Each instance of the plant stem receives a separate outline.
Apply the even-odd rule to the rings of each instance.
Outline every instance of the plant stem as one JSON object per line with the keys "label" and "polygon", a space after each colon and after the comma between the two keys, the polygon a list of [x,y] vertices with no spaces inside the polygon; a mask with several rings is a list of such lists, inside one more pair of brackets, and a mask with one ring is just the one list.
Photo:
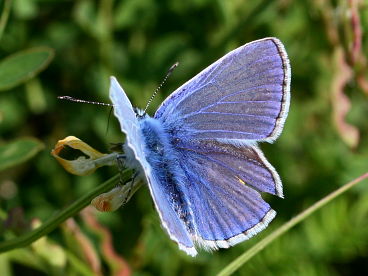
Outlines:
{"label": "plant stem", "polygon": [[0,19],[0,40],[1,40],[3,32],[4,32],[8,19],[9,16],[12,3],[12,0],[5,0],[4,4],[3,5],[3,10]]}
{"label": "plant stem", "polygon": [[19,237],[9,240],[0,243],[0,253],[4,252],[18,248],[27,246],[42,237],[48,234],[56,228],[63,222],[69,218],[75,215],[79,212],[84,208],[89,205],[92,199],[101,194],[108,191],[114,187],[117,183],[120,177],[121,182],[126,183],[130,179],[131,175],[131,170],[125,170],[120,174],[113,177],[108,180],[94,189],[90,192],[74,202],[72,204],[49,219],[39,227]]}

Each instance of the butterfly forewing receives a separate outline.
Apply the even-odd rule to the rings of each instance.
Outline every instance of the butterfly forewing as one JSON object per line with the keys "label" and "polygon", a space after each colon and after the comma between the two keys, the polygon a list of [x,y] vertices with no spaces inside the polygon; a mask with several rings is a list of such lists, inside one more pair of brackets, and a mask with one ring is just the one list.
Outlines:
{"label": "butterfly forewing", "polygon": [[154,116],[168,126],[177,126],[195,139],[213,139],[272,142],[280,133],[287,115],[289,104],[290,68],[288,59],[283,46],[277,38],[267,38],[246,44],[230,52],[179,88],[165,100]]}

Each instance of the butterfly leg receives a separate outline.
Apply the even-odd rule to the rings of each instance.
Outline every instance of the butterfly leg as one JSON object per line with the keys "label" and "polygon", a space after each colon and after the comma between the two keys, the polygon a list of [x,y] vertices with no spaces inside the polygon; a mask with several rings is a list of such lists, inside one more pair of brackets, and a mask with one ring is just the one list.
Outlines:
{"label": "butterfly leg", "polygon": [[126,156],[123,154],[118,154],[116,158],[117,162],[117,167],[118,165],[119,172],[122,172],[125,167]]}
{"label": "butterfly leg", "polygon": [[[123,201],[122,205],[125,205],[130,198],[132,194],[132,189],[134,185],[134,181],[135,181],[138,175],[138,172],[134,172],[130,180],[129,181],[129,187],[125,197]],[[125,182],[127,183],[128,183],[128,182]]]}
{"label": "butterfly leg", "polygon": [[134,182],[136,179],[139,173],[138,172],[134,172],[131,178],[127,181],[123,183],[122,178],[122,172],[124,167],[125,169],[125,164],[126,156],[123,154],[117,156],[117,163],[120,175],[119,185],[122,186],[127,184],[128,183],[129,187],[125,197],[123,200],[122,206],[123,205],[125,205],[131,196],[133,185],[134,187]]}
{"label": "butterfly leg", "polygon": [[110,211],[114,211],[123,205],[125,205],[132,195],[137,189],[137,185],[135,185],[135,181],[138,175],[137,171],[133,173],[130,179],[123,181],[123,176],[122,172],[125,167],[124,165],[126,157],[122,154],[118,155],[116,160],[118,168],[119,168],[120,178],[117,186],[110,191],[106,193],[101,194],[92,200],[91,204],[98,210],[104,212]]}

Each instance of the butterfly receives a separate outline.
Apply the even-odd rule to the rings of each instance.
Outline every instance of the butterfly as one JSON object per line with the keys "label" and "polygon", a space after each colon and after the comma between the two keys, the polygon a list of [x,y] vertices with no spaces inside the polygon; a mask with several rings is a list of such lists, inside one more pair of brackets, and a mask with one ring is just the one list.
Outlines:
{"label": "butterfly", "polygon": [[140,171],[147,184],[162,225],[172,240],[176,242],[181,250],[192,256],[196,256],[198,247],[209,251],[232,246],[250,238],[267,227],[277,213],[262,199],[261,192],[283,197],[283,187],[279,176],[257,145],[259,141],[271,143],[281,134],[289,109],[291,72],[288,57],[282,43],[277,38],[264,38],[246,44],[230,52],[188,81],[167,97],[157,110],[153,117],[133,108],[127,96],[115,77],[111,77],[110,97],[114,107],[114,114],[119,121],[122,131],[127,136],[123,146],[126,166]]}

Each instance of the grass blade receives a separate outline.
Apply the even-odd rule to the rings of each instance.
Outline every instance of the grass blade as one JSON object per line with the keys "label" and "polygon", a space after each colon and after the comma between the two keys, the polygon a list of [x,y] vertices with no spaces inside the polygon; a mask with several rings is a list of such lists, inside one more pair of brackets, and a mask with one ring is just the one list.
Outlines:
{"label": "grass blade", "polygon": [[324,206],[331,201],[351,188],[362,181],[368,178],[368,172],[344,185],[320,200],[290,220],[266,237],[238,257],[217,274],[219,276],[231,275],[233,273],[238,269],[250,259],[262,250],[277,238],[285,233],[293,227]]}

